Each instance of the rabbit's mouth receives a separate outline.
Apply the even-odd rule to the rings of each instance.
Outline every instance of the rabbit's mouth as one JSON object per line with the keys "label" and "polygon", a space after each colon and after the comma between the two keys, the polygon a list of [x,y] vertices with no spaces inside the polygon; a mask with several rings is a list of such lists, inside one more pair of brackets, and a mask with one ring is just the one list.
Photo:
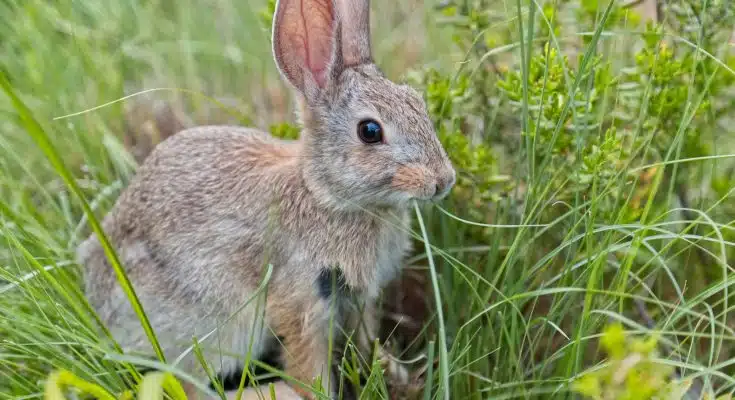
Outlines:
{"label": "rabbit's mouth", "polygon": [[[422,204],[429,204],[438,203],[445,199],[450,191],[445,189],[440,191],[435,189],[432,194],[428,194],[411,196],[409,200],[415,201]],[[427,190],[427,192],[432,192],[431,190]]]}
{"label": "rabbit's mouth", "polygon": [[452,179],[450,184],[441,185],[439,184],[435,184],[435,192],[431,199],[432,202],[438,202],[442,200],[447,197],[451,190],[454,184],[454,179]]}
{"label": "rabbit's mouth", "polygon": [[450,192],[455,182],[453,173],[451,178],[443,179],[436,179],[430,184],[426,185],[422,195],[414,197],[417,200],[429,203],[437,203],[446,198]]}
{"label": "rabbit's mouth", "polygon": [[392,179],[391,186],[398,191],[409,194],[409,197],[415,200],[431,202],[439,201],[446,197],[455,183],[455,172],[451,167],[447,168],[443,168],[438,172],[434,172],[422,165],[407,165],[399,168],[396,172]]}

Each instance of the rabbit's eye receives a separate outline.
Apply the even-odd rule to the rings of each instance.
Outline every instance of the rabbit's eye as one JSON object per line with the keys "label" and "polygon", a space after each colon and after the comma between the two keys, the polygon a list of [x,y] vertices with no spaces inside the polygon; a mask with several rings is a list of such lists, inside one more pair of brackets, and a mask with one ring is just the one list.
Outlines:
{"label": "rabbit's eye", "polygon": [[379,123],[373,120],[364,120],[359,123],[358,128],[358,135],[361,140],[365,143],[370,144],[378,143],[383,140],[382,133],[382,128]]}

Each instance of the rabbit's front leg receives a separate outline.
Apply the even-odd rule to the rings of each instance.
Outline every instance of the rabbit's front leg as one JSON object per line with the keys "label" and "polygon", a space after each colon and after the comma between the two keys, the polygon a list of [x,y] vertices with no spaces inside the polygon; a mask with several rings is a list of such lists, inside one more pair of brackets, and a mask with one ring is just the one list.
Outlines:
{"label": "rabbit's front leg", "polygon": [[[320,377],[322,387],[332,397],[334,384],[328,362],[329,348],[329,320],[324,313],[324,301],[315,297],[297,303],[287,304],[280,304],[272,314],[276,323],[273,329],[282,341],[284,369],[285,375],[298,381],[305,385],[311,385],[316,377]],[[318,397],[311,390],[293,381],[292,386],[295,391],[306,399],[314,399]]]}
{"label": "rabbit's front leg", "polygon": [[[378,337],[379,322],[377,305],[372,300],[367,300],[363,305],[352,312],[350,316],[351,326],[357,330],[357,345],[362,353],[369,356],[372,355],[375,341]],[[409,374],[406,368],[394,359],[381,343],[378,347],[378,359],[394,383],[401,384],[406,384],[409,378]]]}

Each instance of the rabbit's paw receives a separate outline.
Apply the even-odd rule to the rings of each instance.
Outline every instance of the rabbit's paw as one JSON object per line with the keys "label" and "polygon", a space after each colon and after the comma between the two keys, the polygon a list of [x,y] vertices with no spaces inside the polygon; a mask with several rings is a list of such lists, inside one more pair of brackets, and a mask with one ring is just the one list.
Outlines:
{"label": "rabbit's paw", "polygon": [[392,385],[406,385],[409,383],[410,375],[408,369],[397,360],[387,351],[383,349],[380,353],[379,361],[384,370],[389,378]]}
{"label": "rabbit's paw", "polygon": [[[269,385],[262,385],[256,389],[254,388],[247,388],[240,399],[241,400],[302,400],[306,398],[298,393],[290,386],[283,381],[279,381],[274,383],[273,384],[273,391],[274,397],[271,396]],[[233,400],[237,399],[235,391],[227,395],[227,400]]]}

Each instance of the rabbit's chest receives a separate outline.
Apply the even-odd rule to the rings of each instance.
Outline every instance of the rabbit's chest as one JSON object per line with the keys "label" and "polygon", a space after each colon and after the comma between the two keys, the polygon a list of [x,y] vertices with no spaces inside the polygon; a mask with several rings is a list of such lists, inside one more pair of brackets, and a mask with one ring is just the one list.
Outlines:
{"label": "rabbit's chest", "polygon": [[406,215],[389,222],[383,221],[377,224],[373,221],[355,221],[330,234],[321,236],[318,240],[308,240],[303,243],[302,254],[307,254],[317,274],[326,269],[338,268],[344,277],[344,283],[352,290],[370,298],[376,298],[382,289],[399,274],[403,259],[410,249],[410,238],[407,233],[411,223]]}
{"label": "rabbit's chest", "polygon": [[409,253],[411,243],[407,231],[395,229],[390,229],[385,233],[374,264],[374,273],[373,278],[370,283],[370,292],[373,296],[377,296],[378,292],[384,288],[391,281],[396,278],[400,273],[405,256]]}

